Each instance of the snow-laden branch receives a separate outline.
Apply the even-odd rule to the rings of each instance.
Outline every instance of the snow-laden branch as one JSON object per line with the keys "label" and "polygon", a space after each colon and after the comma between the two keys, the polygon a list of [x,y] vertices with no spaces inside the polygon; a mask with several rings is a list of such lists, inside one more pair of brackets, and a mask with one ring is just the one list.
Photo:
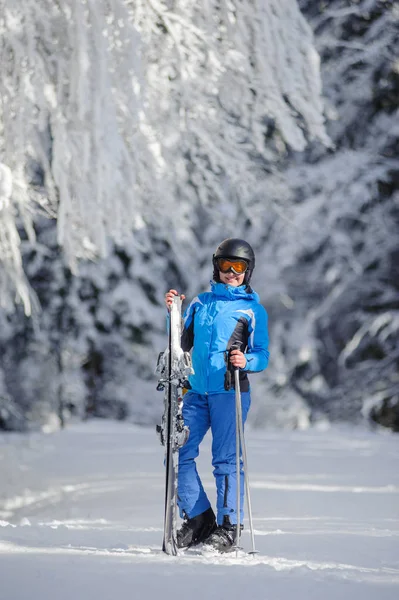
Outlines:
{"label": "snow-laden branch", "polygon": [[[196,202],[207,206],[215,198],[226,201],[239,189],[241,203],[244,208],[259,186],[262,161],[273,161],[274,154],[264,141],[269,122],[273,121],[281,139],[280,143],[302,151],[308,137],[329,143],[324,130],[318,55],[314,49],[312,34],[294,0],[212,0],[197,5],[190,0],[163,1],[159,0],[75,0],[65,4],[52,0],[0,0],[1,71],[0,158],[20,183],[10,198],[13,209],[8,215],[21,214],[29,228],[35,201],[58,218],[58,239],[71,266],[81,256],[106,255],[108,237],[119,242],[147,223],[163,221],[178,228],[191,226],[187,219],[196,212]],[[15,258],[18,253],[18,236],[6,242]]]}
{"label": "snow-laden branch", "polygon": [[11,202],[13,183],[11,170],[4,164],[0,163],[0,255],[1,259],[0,268],[0,308],[10,310],[14,305],[17,295],[23,303],[25,312],[30,315],[32,306],[31,302],[32,296],[28,287],[22,265],[20,250],[20,238],[15,224],[14,211]]}

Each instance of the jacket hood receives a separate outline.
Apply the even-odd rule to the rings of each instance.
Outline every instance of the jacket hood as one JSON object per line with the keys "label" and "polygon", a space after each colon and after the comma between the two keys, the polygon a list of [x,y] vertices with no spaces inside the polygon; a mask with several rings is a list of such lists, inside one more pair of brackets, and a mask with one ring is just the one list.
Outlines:
{"label": "jacket hood", "polygon": [[219,282],[211,281],[211,291],[216,297],[220,298],[224,298],[230,300],[236,300],[241,299],[250,300],[254,301],[259,302],[259,297],[257,293],[252,290],[248,293],[246,284],[237,287],[226,284]]}

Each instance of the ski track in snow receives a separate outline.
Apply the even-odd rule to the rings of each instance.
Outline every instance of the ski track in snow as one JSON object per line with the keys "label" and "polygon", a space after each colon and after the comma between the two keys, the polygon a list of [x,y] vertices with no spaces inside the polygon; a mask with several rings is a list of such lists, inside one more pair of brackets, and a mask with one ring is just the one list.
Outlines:
{"label": "ski track in snow", "polygon": [[[201,554],[201,549],[191,549],[171,558],[161,552],[163,503],[163,452],[153,431],[125,424],[94,421],[70,427],[64,432],[35,438],[33,447],[21,438],[0,437],[0,562],[1,600],[44,600],[51,598],[113,599],[116,594],[134,598],[176,598],[176,584],[190,589],[190,599],[247,597],[281,599],[319,597],[335,600],[360,595],[362,600],[399,598],[399,440],[397,436],[345,430],[294,432],[247,432],[247,440],[257,553],[254,557],[243,552],[226,555]],[[210,464],[210,439],[205,441],[198,464],[211,501],[215,496]],[[246,551],[250,551],[250,538],[246,522],[242,542]]]}

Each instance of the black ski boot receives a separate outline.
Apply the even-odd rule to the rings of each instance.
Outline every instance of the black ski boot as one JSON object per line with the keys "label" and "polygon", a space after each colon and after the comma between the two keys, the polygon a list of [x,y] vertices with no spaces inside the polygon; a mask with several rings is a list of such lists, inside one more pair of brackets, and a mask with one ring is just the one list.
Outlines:
{"label": "black ski boot", "polygon": [[185,519],[181,528],[177,532],[177,544],[178,548],[187,548],[203,542],[216,528],[216,522],[215,515],[211,507],[204,512],[190,519]]}
{"label": "black ski boot", "polygon": [[[204,546],[222,553],[230,552],[234,550],[237,537],[237,526],[230,523],[229,516],[225,515],[223,520],[223,524],[218,526],[204,542]],[[243,525],[241,525],[241,532],[243,529]]]}

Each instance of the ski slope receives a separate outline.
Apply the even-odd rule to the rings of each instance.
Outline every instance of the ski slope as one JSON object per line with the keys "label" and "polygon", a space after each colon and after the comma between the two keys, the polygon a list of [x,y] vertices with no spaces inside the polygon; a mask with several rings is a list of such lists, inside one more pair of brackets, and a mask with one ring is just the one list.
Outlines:
{"label": "ski slope", "polygon": [[[399,436],[392,434],[373,433],[349,429],[299,432],[273,431],[247,431],[247,445],[257,549],[257,556],[202,556],[196,551],[172,558],[161,553],[163,502],[163,451],[153,430],[121,423],[93,421],[72,426],[63,432],[35,436],[0,435],[0,600],[101,600],[128,599],[195,600],[248,598],[253,600],[324,599],[398,600],[399,593]],[[199,469],[211,499],[215,497],[210,460],[210,441],[207,437],[199,461]],[[250,550],[250,537],[246,527],[242,541],[245,548]]]}

